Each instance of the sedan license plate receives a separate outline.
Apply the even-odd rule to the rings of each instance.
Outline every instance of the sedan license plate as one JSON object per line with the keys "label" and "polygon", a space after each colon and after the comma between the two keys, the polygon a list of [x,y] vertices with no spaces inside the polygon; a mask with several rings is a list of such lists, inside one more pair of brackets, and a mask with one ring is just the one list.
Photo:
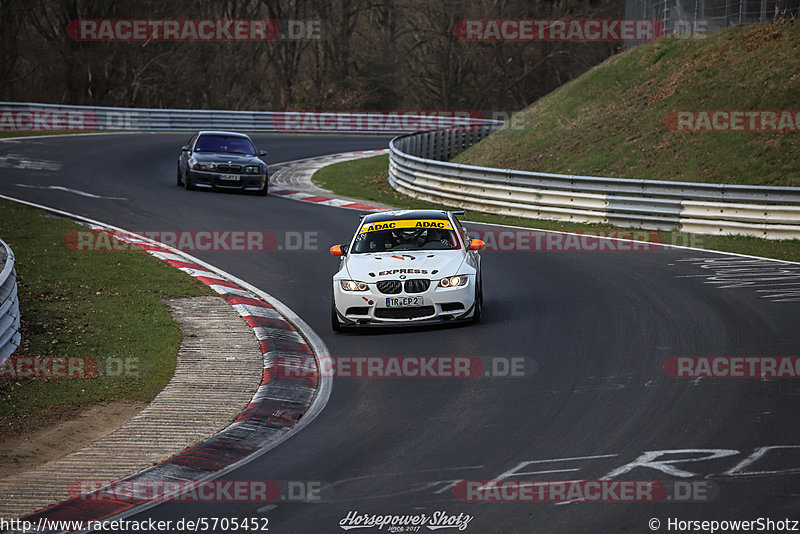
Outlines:
{"label": "sedan license plate", "polygon": [[422,296],[416,296],[414,297],[387,297],[385,300],[385,305],[388,309],[388,307],[409,307],[422,306],[424,302]]}
{"label": "sedan license plate", "polygon": [[221,174],[220,177],[221,180],[232,181],[238,181],[240,180],[240,176],[231,174]]}

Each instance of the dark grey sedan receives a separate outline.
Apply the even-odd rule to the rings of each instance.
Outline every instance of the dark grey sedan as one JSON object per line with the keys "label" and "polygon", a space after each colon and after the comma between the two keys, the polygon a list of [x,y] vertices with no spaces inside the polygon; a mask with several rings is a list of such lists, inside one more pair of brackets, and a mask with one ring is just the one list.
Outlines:
{"label": "dark grey sedan", "polygon": [[189,140],[188,144],[182,147],[177,170],[177,184],[189,190],[202,188],[224,190],[251,191],[261,195],[266,195],[268,191],[268,180],[267,165],[259,158],[267,155],[267,151],[257,151],[248,135],[239,133],[222,131],[200,131]]}

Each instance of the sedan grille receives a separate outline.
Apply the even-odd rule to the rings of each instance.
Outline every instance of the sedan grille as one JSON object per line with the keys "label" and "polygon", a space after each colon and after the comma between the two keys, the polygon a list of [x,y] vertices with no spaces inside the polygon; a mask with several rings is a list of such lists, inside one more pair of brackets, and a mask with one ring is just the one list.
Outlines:
{"label": "sedan grille", "polygon": [[430,286],[430,280],[426,279],[413,279],[405,281],[405,289],[406,293],[421,293],[427,291]]}
{"label": "sedan grille", "polygon": [[243,166],[236,164],[218,164],[216,167],[218,171],[225,172],[241,172]]}
{"label": "sedan grille", "polygon": [[410,319],[431,316],[435,314],[435,308],[432,306],[421,306],[423,307],[389,308],[375,308],[375,316],[379,318],[392,319]]}
{"label": "sedan grille", "polygon": [[387,294],[397,294],[401,292],[401,282],[397,280],[381,280],[383,281],[378,281],[376,285],[378,290],[382,293]]}

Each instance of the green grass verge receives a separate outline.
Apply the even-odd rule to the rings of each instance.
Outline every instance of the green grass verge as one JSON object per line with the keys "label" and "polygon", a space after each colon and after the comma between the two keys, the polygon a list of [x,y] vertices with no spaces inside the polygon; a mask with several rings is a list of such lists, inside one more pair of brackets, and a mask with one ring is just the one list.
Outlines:
{"label": "green grass verge", "polygon": [[532,104],[487,138],[456,157],[454,161],[467,164],[523,170],[613,177],[762,185],[800,186],[800,130],[777,133],[730,132],[673,132],[667,127],[666,118],[673,111],[725,110],[732,111],[797,111],[800,100],[800,76],[798,72],[798,52],[800,48],[800,21],[783,21],[772,24],[733,28],[705,34],[696,39],[670,37],[617,54]]}
{"label": "green grass verge", "polygon": [[[319,186],[330,190],[339,195],[410,209],[423,208],[454,208],[416,200],[396,192],[388,185],[388,154],[374,157],[338,163],[324,167],[314,174],[313,179]],[[663,243],[710,249],[800,262],[800,240],[771,241],[753,237],[739,236],[710,236],[677,232],[660,232]],[[468,210],[465,220],[548,230],[555,230],[575,232],[585,231],[594,232],[598,230],[621,230],[615,226],[582,224],[484,214]]]}
{"label": "green grass verge", "polygon": [[214,294],[203,284],[144,252],[82,252],[69,250],[64,243],[65,235],[72,230],[87,230],[77,224],[16,203],[0,199],[0,235],[15,252],[22,323],[23,344],[14,355],[54,357],[79,356],[94,358],[100,371],[96,378],[24,379],[0,379],[0,417],[33,414],[46,407],[113,401],[151,401],[172,377],[181,336],[162,299]]}

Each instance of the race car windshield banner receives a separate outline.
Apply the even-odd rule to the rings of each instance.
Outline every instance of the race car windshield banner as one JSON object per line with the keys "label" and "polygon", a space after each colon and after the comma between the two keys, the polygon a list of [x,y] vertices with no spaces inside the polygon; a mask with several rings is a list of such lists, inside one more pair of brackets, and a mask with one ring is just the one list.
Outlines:
{"label": "race car windshield banner", "polygon": [[435,219],[433,220],[405,220],[387,221],[367,223],[363,225],[359,233],[383,230],[388,230],[406,228],[428,229],[432,228],[446,230],[454,230],[449,221],[445,220]]}

